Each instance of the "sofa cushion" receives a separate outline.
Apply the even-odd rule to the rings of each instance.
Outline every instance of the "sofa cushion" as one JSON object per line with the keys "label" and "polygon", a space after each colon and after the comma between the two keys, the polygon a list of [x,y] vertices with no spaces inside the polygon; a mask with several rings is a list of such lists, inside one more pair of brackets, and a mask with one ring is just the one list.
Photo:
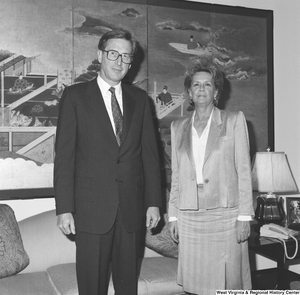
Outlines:
{"label": "sofa cushion", "polygon": [[75,256],[76,249],[73,237],[64,235],[57,225],[57,219],[55,210],[50,210],[27,218],[22,220],[18,223],[24,246],[30,258],[30,264],[21,273],[29,273],[39,271],[46,271],[47,268],[57,264],[68,263],[75,262]]}
{"label": "sofa cushion", "polygon": [[18,225],[15,217],[14,212],[8,205],[4,204],[0,204],[0,278],[4,278],[15,274],[21,271],[28,266],[29,262],[29,258],[24,248]]}
{"label": "sofa cushion", "polygon": [[61,264],[50,267],[47,270],[47,271],[50,283],[51,282],[52,286],[58,295],[78,295],[78,290],[76,274],[76,264],[74,263],[67,263],[65,264]]}
{"label": "sofa cushion", "polygon": [[[177,283],[177,268],[178,260],[173,258],[161,257],[153,257],[149,258],[143,258],[141,266],[139,281],[139,294],[156,295],[168,295],[183,294],[183,289]],[[141,292],[140,287],[146,286],[146,291]],[[140,284],[141,280],[145,283]]]}
{"label": "sofa cushion", "polygon": [[167,220],[168,218],[166,213],[163,220],[162,220],[157,228],[151,231],[149,230],[147,231],[146,236],[145,243],[146,247],[158,253],[163,256],[167,257],[176,258],[178,257],[178,246],[172,239],[169,231],[167,225],[168,221]]}
{"label": "sofa cushion", "polygon": [[[182,288],[176,284],[177,268],[177,259],[162,257],[153,257],[149,258],[143,258],[141,261],[141,267],[138,285],[138,295],[170,295],[179,294],[182,292]],[[48,275],[53,287],[58,295],[78,295],[78,291],[77,287],[75,263],[68,263],[66,264],[61,264],[53,266],[47,269]],[[114,291],[112,279],[110,279],[108,295],[113,295]]]}
{"label": "sofa cushion", "polygon": [[3,295],[56,295],[50,283],[46,272],[35,272],[33,273],[19,274],[5,278],[0,280],[0,294]]}

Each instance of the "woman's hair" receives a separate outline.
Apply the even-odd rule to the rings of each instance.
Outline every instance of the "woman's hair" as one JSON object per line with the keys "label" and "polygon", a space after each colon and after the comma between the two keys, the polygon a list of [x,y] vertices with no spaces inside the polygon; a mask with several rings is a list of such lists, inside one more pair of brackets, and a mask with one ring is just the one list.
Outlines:
{"label": "woman's hair", "polygon": [[[224,80],[222,72],[212,63],[206,61],[206,62],[198,60],[198,61],[192,64],[187,70],[185,75],[184,86],[188,94],[192,81],[193,77],[196,73],[203,72],[205,72],[210,73],[213,78],[214,85],[217,91],[217,95],[215,99],[214,100],[214,105],[217,105],[222,91],[223,90],[223,86]],[[190,105],[194,105],[192,101]]]}
{"label": "woman's hair", "polygon": [[133,55],[136,51],[137,46],[137,42],[129,31],[123,30],[111,30],[113,31],[109,31],[103,35],[99,41],[98,45],[98,49],[101,50],[105,50],[106,44],[110,39],[122,39],[126,40],[130,42],[132,46],[132,53]]}

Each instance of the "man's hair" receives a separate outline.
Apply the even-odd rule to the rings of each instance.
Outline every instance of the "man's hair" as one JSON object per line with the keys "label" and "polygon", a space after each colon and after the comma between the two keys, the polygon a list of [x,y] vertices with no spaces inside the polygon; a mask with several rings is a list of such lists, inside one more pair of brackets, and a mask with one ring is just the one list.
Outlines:
{"label": "man's hair", "polygon": [[101,50],[105,50],[106,46],[106,43],[111,39],[122,39],[126,40],[130,42],[132,46],[132,54],[134,54],[136,52],[137,42],[129,31],[123,30],[111,30],[113,31],[109,31],[102,36],[99,41],[98,45],[98,49]]}

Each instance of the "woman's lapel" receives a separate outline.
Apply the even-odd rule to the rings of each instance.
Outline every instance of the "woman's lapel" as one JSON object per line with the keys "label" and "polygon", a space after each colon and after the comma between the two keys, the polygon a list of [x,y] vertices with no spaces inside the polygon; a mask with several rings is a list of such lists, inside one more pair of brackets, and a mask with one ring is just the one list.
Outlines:
{"label": "woman's lapel", "polygon": [[183,143],[184,143],[187,154],[190,161],[192,165],[194,170],[195,170],[195,166],[193,154],[192,134],[192,119],[193,115],[192,113],[189,119],[186,123],[183,133],[182,138]]}
{"label": "woman's lapel", "polygon": [[220,135],[222,128],[222,123],[221,112],[218,108],[214,107],[212,117],[210,129],[207,141],[206,149],[205,153],[204,162],[204,164],[214,147],[215,144]]}

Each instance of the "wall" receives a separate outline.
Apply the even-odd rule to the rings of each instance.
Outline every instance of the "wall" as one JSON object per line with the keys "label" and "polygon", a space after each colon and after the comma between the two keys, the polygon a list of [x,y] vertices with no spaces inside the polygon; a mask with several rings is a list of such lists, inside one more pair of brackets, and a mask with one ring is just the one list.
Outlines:
{"label": "wall", "polygon": [[[275,109],[275,151],[284,151],[287,155],[295,179],[299,188],[300,185],[300,118],[299,114],[300,108],[300,40],[298,37],[300,29],[300,20],[299,16],[300,10],[300,0],[240,0],[204,0],[193,2],[198,2],[247,7],[252,8],[274,10],[274,90],[275,95],[274,99]],[[14,209],[17,219],[20,220],[37,213],[56,208],[53,199],[40,199],[38,200],[22,200],[5,202]],[[293,266],[297,272],[300,272],[300,265]],[[273,266],[273,264],[263,260],[264,267],[267,264]],[[294,195],[299,197],[300,195]],[[260,267],[258,262],[258,268]]]}
{"label": "wall", "polygon": [[54,198],[46,198],[48,199],[43,199],[23,200],[1,201],[0,203],[4,203],[8,205],[14,210],[16,218],[18,221],[28,217],[39,213],[42,212],[50,210],[55,209],[55,203]]}

